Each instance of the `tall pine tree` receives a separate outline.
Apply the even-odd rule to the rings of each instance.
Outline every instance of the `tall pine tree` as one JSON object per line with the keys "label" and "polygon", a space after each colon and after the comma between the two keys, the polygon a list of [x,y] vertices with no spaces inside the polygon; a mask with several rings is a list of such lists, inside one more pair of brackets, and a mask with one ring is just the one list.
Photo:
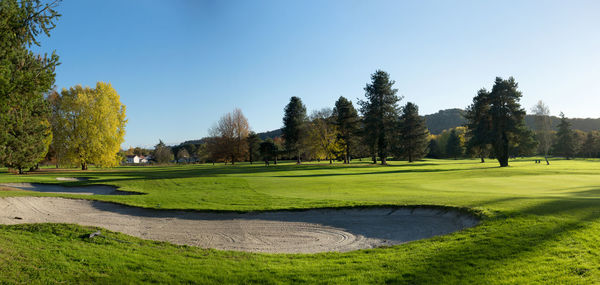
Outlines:
{"label": "tall pine tree", "polygon": [[50,90],[54,83],[55,75],[55,68],[58,63],[58,56],[54,53],[50,55],[37,55],[28,49],[33,45],[39,45],[37,38],[42,33],[48,36],[50,32],[55,26],[55,22],[60,15],[55,10],[55,4],[43,4],[38,0],[2,0],[0,4],[0,162],[6,166],[17,169],[21,174],[24,168],[30,167],[38,163],[46,154],[52,137],[50,124],[48,120],[49,109],[43,95]]}
{"label": "tall pine tree", "polygon": [[467,121],[467,136],[469,139],[467,143],[467,148],[469,152],[480,158],[482,163],[485,163],[485,158],[488,154],[492,141],[490,140],[491,122],[489,98],[490,94],[486,89],[480,89],[477,94],[477,96],[473,98],[473,102],[467,109],[465,113],[465,117]]}
{"label": "tall pine tree", "polygon": [[427,153],[429,132],[426,126],[424,119],[419,116],[418,111],[418,107],[409,101],[404,107],[399,122],[399,139],[397,153],[399,157],[406,159],[410,162],[423,158]]}
{"label": "tall pine tree", "polygon": [[365,141],[369,143],[374,161],[376,156],[379,156],[382,165],[387,164],[387,157],[390,153],[390,148],[392,143],[394,130],[396,128],[399,111],[398,103],[402,98],[396,95],[398,90],[392,87],[396,82],[391,80],[388,73],[378,69],[371,77],[371,83],[364,88],[366,100],[360,100],[359,105],[361,106],[360,110],[364,117],[364,135],[367,137]]}
{"label": "tall pine tree", "polygon": [[510,145],[521,138],[524,128],[524,120],[525,112],[521,107],[519,103],[522,94],[518,89],[518,84],[512,76],[507,80],[497,77],[494,85],[490,93],[489,97],[491,120],[490,138],[492,142],[494,154],[502,168],[508,166],[509,152]]}
{"label": "tall pine tree", "polygon": [[597,134],[595,131],[592,131],[588,132],[585,140],[582,146],[582,151],[581,151],[587,158],[591,158],[596,156],[598,139]]}
{"label": "tall pine tree", "polygon": [[[521,107],[519,102],[522,95],[518,88],[517,83],[512,76],[507,80],[497,77],[493,87],[489,94],[482,89],[474,99],[474,103],[471,106],[467,115],[470,138],[475,146],[483,146],[490,143],[494,155],[502,168],[508,166],[509,153],[511,146],[527,141],[528,133],[525,128],[524,121],[525,112]],[[487,109],[488,115],[484,115]]]}
{"label": "tall pine tree", "polygon": [[260,149],[259,151],[261,140],[257,134],[255,132],[251,131],[246,139],[247,140],[248,150],[248,156],[250,164],[253,164],[254,161],[259,158],[260,154]]}
{"label": "tall pine tree", "polygon": [[340,135],[341,141],[343,145],[344,151],[344,163],[350,163],[351,155],[351,148],[355,143],[356,139],[355,137],[358,132],[359,126],[359,119],[358,114],[351,101],[342,96],[336,101],[333,111],[333,115]]}
{"label": "tall pine tree", "polygon": [[563,115],[562,111],[560,115],[561,119],[558,126],[558,130],[556,134],[556,142],[554,146],[554,154],[562,156],[568,159],[572,158],[575,154],[575,141],[574,134],[571,128],[571,124],[567,120],[564,114]]}
{"label": "tall pine tree", "polygon": [[284,116],[283,120],[284,126],[282,130],[283,137],[285,140],[285,147],[288,152],[296,152],[297,156],[297,163],[300,164],[301,160],[302,143],[305,135],[305,126],[308,119],[306,113],[306,109],[300,98],[293,96],[290,100],[284,111]]}

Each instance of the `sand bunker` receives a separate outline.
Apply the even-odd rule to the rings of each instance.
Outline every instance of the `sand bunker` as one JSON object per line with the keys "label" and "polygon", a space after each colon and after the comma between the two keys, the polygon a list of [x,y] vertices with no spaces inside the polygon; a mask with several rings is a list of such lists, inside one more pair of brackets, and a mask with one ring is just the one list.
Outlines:
{"label": "sand bunker", "polygon": [[66,186],[51,184],[25,183],[2,183],[0,186],[15,188],[23,190],[41,192],[49,193],[66,194],[93,195],[135,195],[140,193],[129,192],[125,191],[119,191],[116,187],[104,185],[76,186]]}
{"label": "sand bunker", "polygon": [[0,200],[0,224],[38,223],[73,223],[90,226],[96,226],[146,239],[217,249],[256,252],[285,253],[311,253],[333,251],[347,251],[399,244],[406,242],[454,232],[477,224],[478,220],[470,215],[451,210],[415,208],[320,209],[301,211],[280,211],[256,213],[210,213],[154,210],[131,207],[110,203],[49,197],[7,197]]}
{"label": "sand bunker", "polygon": [[90,179],[86,177],[57,177],[56,180],[61,181],[72,181],[70,182],[79,181],[87,181]]}

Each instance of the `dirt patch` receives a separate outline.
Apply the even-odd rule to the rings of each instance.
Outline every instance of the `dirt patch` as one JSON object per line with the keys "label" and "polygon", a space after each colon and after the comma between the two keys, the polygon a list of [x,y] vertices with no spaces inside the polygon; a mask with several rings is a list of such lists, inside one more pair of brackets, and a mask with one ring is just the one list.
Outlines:
{"label": "dirt patch", "polygon": [[2,183],[0,186],[15,188],[22,190],[48,193],[67,194],[90,195],[135,195],[140,193],[138,193],[117,190],[117,188],[113,186],[103,185],[77,186],[67,186],[51,184],[27,183]]}
{"label": "dirt patch", "polygon": [[281,211],[254,213],[208,213],[177,211],[164,211],[138,208],[103,202],[47,197],[7,197],[0,200],[0,223],[5,224],[36,223],[73,223],[89,226],[96,226],[142,238],[214,249],[278,253],[312,253],[334,251],[342,252],[404,243],[410,241],[446,234],[477,225],[478,221],[475,217],[458,211],[421,208],[320,209],[301,211]]}

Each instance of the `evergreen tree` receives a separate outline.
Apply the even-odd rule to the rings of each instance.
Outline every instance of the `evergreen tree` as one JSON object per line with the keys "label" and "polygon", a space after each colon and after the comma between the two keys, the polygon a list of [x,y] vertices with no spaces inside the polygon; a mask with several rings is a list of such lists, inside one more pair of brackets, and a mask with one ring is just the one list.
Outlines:
{"label": "evergreen tree", "polygon": [[449,157],[453,157],[455,159],[463,155],[464,150],[462,145],[460,136],[459,135],[456,131],[455,129],[452,129],[446,145],[446,153]]}
{"label": "evergreen tree", "polygon": [[477,94],[477,96],[473,98],[473,102],[467,109],[465,113],[465,118],[467,121],[467,136],[469,139],[467,143],[467,148],[469,152],[480,158],[482,163],[485,163],[485,158],[488,154],[490,146],[492,142],[490,139],[491,122],[489,98],[490,94],[486,89],[480,89]]}
{"label": "evergreen tree", "polygon": [[333,111],[333,115],[335,119],[338,129],[344,151],[344,163],[350,163],[352,148],[356,140],[355,136],[358,132],[359,128],[359,119],[358,114],[351,101],[342,96],[336,101]]}
{"label": "evergreen tree", "polygon": [[589,131],[591,132],[588,132],[585,140],[583,144],[582,145],[582,154],[589,158],[595,157],[597,153],[596,154],[597,149],[598,139],[597,134],[593,131]]}
{"label": "evergreen tree", "polygon": [[285,107],[283,122],[284,126],[282,130],[283,137],[285,140],[286,151],[291,152],[295,151],[297,154],[297,163],[300,164],[301,160],[302,143],[305,135],[305,126],[307,119],[306,109],[300,98],[293,96],[290,100],[289,104]]}
{"label": "evergreen tree", "polygon": [[276,147],[274,142],[271,138],[267,138],[267,139],[261,142],[259,147],[260,153],[260,155],[265,162],[265,165],[269,165],[268,161],[273,159],[276,154]]}
{"label": "evergreen tree", "polygon": [[406,159],[410,162],[423,158],[427,153],[429,131],[426,127],[425,120],[418,115],[418,107],[409,101],[404,107],[399,122],[399,139],[397,151],[398,156]]}
{"label": "evergreen tree", "polygon": [[431,138],[429,141],[428,147],[429,151],[427,157],[431,158],[435,158],[438,159],[442,157],[442,153],[438,142],[435,138]]}
{"label": "evergreen tree", "polygon": [[58,56],[54,53],[50,55],[37,55],[28,49],[35,45],[40,46],[36,37],[43,33],[48,36],[50,32],[55,26],[55,22],[60,15],[55,10],[56,4],[43,4],[38,0],[2,0],[0,4],[0,163],[12,168],[18,169],[19,173],[23,173],[23,169],[36,165],[46,154],[52,137],[50,124],[48,120],[49,109],[43,94],[50,90],[55,80],[55,68],[58,63]]}
{"label": "evergreen tree", "polygon": [[524,120],[525,112],[520,106],[519,101],[522,96],[521,92],[517,90],[518,85],[512,76],[507,80],[497,77],[488,98],[490,121],[489,129],[487,130],[489,142],[491,142],[493,153],[499,162],[500,166],[504,167],[508,166],[509,153],[511,144],[515,144],[522,138],[525,131]]}
{"label": "evergreen tree", "polygon": [[250,164],[254,164],[253,163],[260,155],[260,145],[261,141],[257,134],[254,132],[250,132],[247,138],[248,152],[248,156]]}
{"label": "evergreen tree", "polygon": [[575,153],[575,145],[574,134],[571,128],[571,124],[567,120],[564,114],[561,111],[560,118],[561,118],[558,126],[558,130],[556,136],[556,142],[554,146],[554,153],[558,155],[563,156],[568,159],[572,158]]}
{"label": "evergreen tree", "polygon": [[402,98],[396,95],[398,90],[393,87],[395,81],[389,79],[389,74],[378,69],[371,77],[371,83],[364,88],[366,100],[360,100],[359,105],[361,106],[360,110],[364,117],[364,134],[367,138],[365,142],[369,143],[372,150],[372,157],[379,156],[382,165],[387,164],[386,160],[389,153],[395,127],[396,128],[399,111],[398,103]]}

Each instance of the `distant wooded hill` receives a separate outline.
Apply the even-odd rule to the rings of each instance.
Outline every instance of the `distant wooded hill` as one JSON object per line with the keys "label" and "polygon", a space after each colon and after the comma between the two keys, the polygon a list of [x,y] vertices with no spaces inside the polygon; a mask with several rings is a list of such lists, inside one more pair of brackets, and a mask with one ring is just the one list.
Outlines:
{"label": "distant wooded hill", "polygon": [[[433,114],[423,116],[427,119],[427,126],[432,134],[439,134],[444,130],[464,125],[465,121],[463,115],[465,111],[461,109],[456,108],[443,110]],[[591,119],[593,118],[568,118],[567,120],[572,124],[572,128],[587,132],[594,130],[600,130],[600,118]],[[535,125],[534,116],[530,115],[526,115],[525,122],[528,127],[533,129]],[[555,130],[561,118],[555,116],[551,116],[552,125]]]}
{"label": "distant wooded hill", "polygon": [[257,133],[257,134],[261,140],[266,140],[264,139],[270,138],[281,137],[282,133],[282,129],[276,129],[276,130],[259,133]]}
{"label": "distant wooded hill", "polygon": [[[465,121],[463,115],[465,111],[462,109],[455,108],[451,109],[441,110],[439,112],[423,116],[426,120],[429,131],[433,134],[440,134],[442,131],[464,125]],[[569,118],[568,121],[572,124],[572,128],[587,132],[594,130],[600,130],[600,118],[591,119],[593,118]],[[278,137],[282,136],[282,130],[280,129],[270,131],[257,133],[261,140]],[[534,128],[534,117],[528,114],[525,118],[525,122],[528,127]],[[561,118],[552,115],[551,119],[553,127],[555,130]],[[181,144],[199,144],[205,142],[206,138],[203,139],[187,141]]]}

